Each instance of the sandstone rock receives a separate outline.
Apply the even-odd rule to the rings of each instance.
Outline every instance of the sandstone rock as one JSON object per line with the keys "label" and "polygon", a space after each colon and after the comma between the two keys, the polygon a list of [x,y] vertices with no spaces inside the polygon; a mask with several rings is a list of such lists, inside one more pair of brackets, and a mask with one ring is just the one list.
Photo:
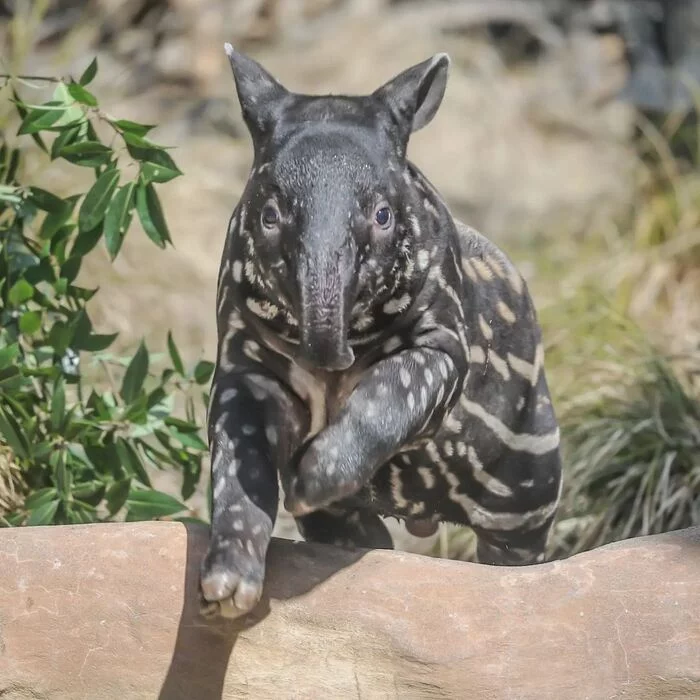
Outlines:
{"label": "sandstone rock", "polygon": [[25,698],[115,700],[146,698],[209,700],[224,698],[483,698],[496,699],[671,698],[700,697],[700,528],[632,540],[554,563],[519,569],[489,567],[386,551],[355,552],[276,539],[271,547],[266,595],[252,620],[206,622],[197,615],[197,572],[208,534],[204,528],[173,523],[141,523],[2,530],[0,534],[0,696],[5,700]]}

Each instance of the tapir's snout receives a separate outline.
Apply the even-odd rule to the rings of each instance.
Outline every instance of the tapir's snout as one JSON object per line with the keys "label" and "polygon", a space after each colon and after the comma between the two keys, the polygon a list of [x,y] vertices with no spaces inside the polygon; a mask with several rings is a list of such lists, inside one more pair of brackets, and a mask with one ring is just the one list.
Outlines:
{"label": "tapir's snout", "polygon": [[355,357],[348,340],[350,314],[354,292],[354,265],[350,255],[336,251],[331,255],[305,255],[303,263],[299,265],[300,305],[299,315],[301,354],[307,362],[317,368],[332,371],[341,371],[347,369],[353,364]]}

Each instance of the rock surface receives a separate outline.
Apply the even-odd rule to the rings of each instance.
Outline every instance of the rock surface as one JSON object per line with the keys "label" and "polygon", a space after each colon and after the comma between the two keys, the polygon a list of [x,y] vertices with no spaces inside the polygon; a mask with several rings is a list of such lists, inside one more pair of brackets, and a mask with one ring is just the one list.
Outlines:
{"label": "rock surface", "polygon": [[384,551],[349,551],[280,540],[272,541],[266,594],[253,620],[206,622],[197,616],[197,571],[206,542],[207,529],[176,523],[138,523],[2,530],[0,537],[0,694],[3,699],[87,699],[342,698],[635,699],[700,697],[700,528],[627,541],[558,562],[521,569],[497,568]]}

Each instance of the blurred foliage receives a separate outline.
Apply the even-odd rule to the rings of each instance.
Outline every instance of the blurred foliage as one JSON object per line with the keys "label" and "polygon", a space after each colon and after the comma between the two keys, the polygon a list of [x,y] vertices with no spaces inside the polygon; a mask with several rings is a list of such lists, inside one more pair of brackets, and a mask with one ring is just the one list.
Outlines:
{"label": "blurred foliage", "polygon": [[[89,87],[98,70],[94,59],[79,79],[6,79],[0,97],[14,106],[21,121],[15,137],[7,126],[0,134],[0,492],[0,513],[3,525],[81,523],[122,518],[134,520],[187,514],[187,506],[179,499],[151,488],[147,467],[180,469],[183,475],[181,498],[186,501],[196,489],[207,447],[195,417],[195,396],[209,400],[201,387],[209,382],[214,364],[203,360],[186,369],[172,337],[168,335],[169,363],[158,373],[152,369],[157,360],[142,343],[132,358],[117,357],[108,352],[117,335],[96,333],[85,305],[99,290],[81,287],[75,282],[85,258],[101,243],[114,261],[137,218],[144,233],[161,249],[171,242],[157,187],[182,174],[166,149],[147,138],[152,126],[115,118],[102,111]],[[38,187],[22,168],[29,153],[35,156],[39,148],[45,161],[91,170],[95,178],[87,191],[64,196]],[[41,91],[37,83],[54,86],[50,99],[36,102],[19,95]],[[185,419],[174,416],[175,400],[185,397]],[[98,136],[98,127],[107,128],[109,140]]]}
{"label": "blurred foliage", "polygon": [[606,385],[615,388],[614,395],[591,396],[566,413],[564,422],[567,485],[564,494],[554,548],[559,555],[568,555],[607,543],[632,537],[660,533],[700,524],[700,398],[689,390],[688,377],[670,365],[664,358],[651,352],[634,369],[624,364],[611,364],[607,369]]}

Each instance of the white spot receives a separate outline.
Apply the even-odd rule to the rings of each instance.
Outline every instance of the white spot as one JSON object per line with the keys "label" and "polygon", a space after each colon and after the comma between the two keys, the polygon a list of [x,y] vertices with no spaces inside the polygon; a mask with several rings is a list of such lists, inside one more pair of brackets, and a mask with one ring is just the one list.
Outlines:
{"label": "white spot", "polygon": [[467,258],[462,258],[461,262],[462,270],[473,282],[477,282],[478,278],[476,273],[470,262]]}
{"label": "white spot", "polygon": [[244,529],[244,525],[242,520],[238,519],[233,522],[232,526],[234,530],[238,531],[242,531]]}
{"label": "white spot", "polygon": [[397,349],[402,345],[402,339],[398,336],[393,336],[384,343],[383,348],[383,352],[388,353],[392,352]]}
{"label": "white spot", "polygon": [[423,271],[427,268],[430,262],[430,256],[428,251],[424,249],[420,249],[417,254],[417,263],[419,270]]}
{"label": "white spot", "polygon": [[232,267],[232,274],[233,278],[236,283],[240,283],[242,279],[242,274],[243,266],[241,260],[234,260]]}
{"label": "white spot", "polygon": [[507,304],[500,299],[497,304],[497,310],[500,315],[507,323],[511,324],[516,321],[516,317],[514,313]]}
{"label": "white spot", "polygon": [[260,354],[260,348],[259,344],[255,341],[251,340],[246,340],[243,344],[243,353],[248,357],[256,361],[261,362],[262,360]]}
{"label": "white spot", "polygon": [[228,325],[230,329],[241,330],[245,328],[245,323],[242,318],[239,311],[237,309],[233,309],[228,319]]}
{"label": "white spot", "polygon": [[237,470],[241,463],[241,460],[237,459],[232,459],[232,460],[227,469],[227,473],[229,477],[233,477],[237,474]]}
{"label": "white spot", "polygon": [[225,403],[234,398],[235,398],[239,391],[235,388],[227,388],[221,392],[220,399],[220,403]]}
{"label": "white spot", "polygon": [[444,380],[447,380],[449,371],[448,369],[448,365],[446,360],[442,360],[439,364],[439,368],[441,375]]}
{"label": "white spot", "polygon": [[251,436],[256,433],[256,427],[252,425],[248,424],[244,424],[241,429],[243,434],[247,436]]}
{"label": "white spot", "polygon": [[427,467],[418,467],[417,471],[420,477],[421,477],[426,488],[431,489],[435,484],[435,477],[431,469]]}
{"label": "white spot", "polygon": [[474,268],[481,279],[485,281],[491,281],[494,275],[492,270],[482,259],[476,258],[471,259],[471,263]]}
{"label": "white spot", "polygon": [[470,362],[476,364],[483,364],[485,361],[485,354],[483,348],[479,346],[471,346],[470,349]]}
{"label": "white spot", "polygon": [[429,387],[432,387],[434,380],[434,376],[432,372],[428,367],[424,371],[425,379]]}
{"label": "white spot", "polygon": [[481,331],[487,341],[493,340],[493,331],[490,325],[484,318],[480,313],[478,319],[478,320]]}
{"label": "white spot", "polygon": [[405,293],[397,299],[392,299],[385,303],[382,310],[387,314],[397,314],[406,310],[410,305],[412,300],[410,294]]}
{"label": "white spot", "polygon": [[268,425],[265,430],[265,434],[268,441],[273,446],[277,445],[278,441],[278,434],[276,428]]}
{"label": "white spot", "polygon": [[451,412],[445,419],[444,423],[444,427],[448,430],[453,433],[459,433],[462,429],[462,423],[454,417],[454,416]]}
{"label": "white spot", "polygon": [[396,506],[400,508],[406,508],[409,504],[408,502],[404,497],[402,492],[401,469],[392,463],[390,467],[391,475],[391,491],[393,500]]}
{"label": "white spot", "polygon": [[415,400],[414,396],[412,392],[409,392],[407,398],[407,403],[409,410],[413,410],[415,407]]}
{"label": "white spot", "polygon": [[510,379],[511,374],[507,362],[491,349],[489,349],[488,356],[491,365],[501,376],[506,381]]}
{"label": "white spot", "polygon": [[252,298],[246,298],[246,306],[256,315],[261,318],[268,320],[274,319],[279,313],[279,308],[274,304],[265,300],[260,302]]}
{"label": "white spot", "polygon": [[405,367],[401,367],[399,371],[399,375],[402,385],[407,388],[411,386],[411,375]]}

